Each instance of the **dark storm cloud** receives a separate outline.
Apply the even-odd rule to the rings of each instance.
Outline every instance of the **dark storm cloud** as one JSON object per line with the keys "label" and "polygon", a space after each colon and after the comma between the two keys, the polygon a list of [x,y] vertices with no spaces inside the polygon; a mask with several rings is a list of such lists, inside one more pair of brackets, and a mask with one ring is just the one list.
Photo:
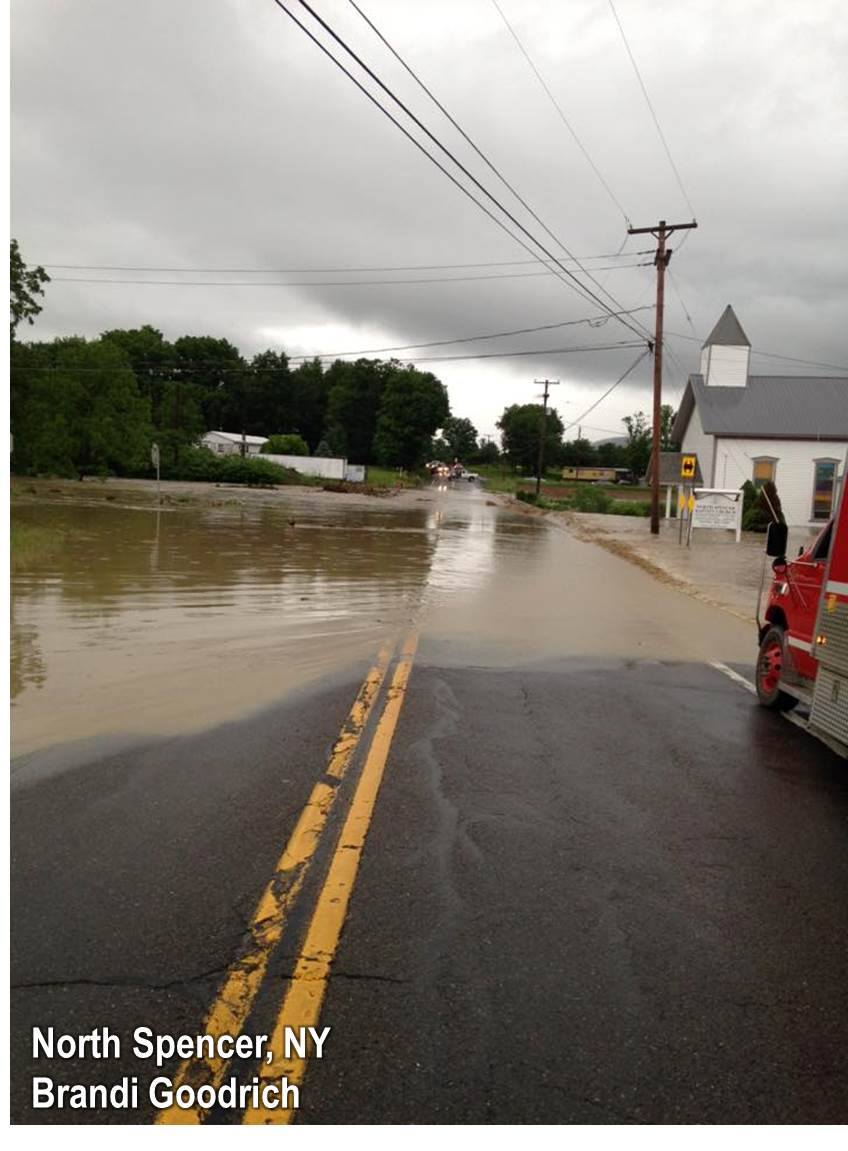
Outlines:
{"label": "dark storm cloud", "polygon": [[[72,4],[28,0],[13,7],[13,227],[27,259],[60,263],[291,268],[513,260],[527,256],[431,167],[269,0],[146,0],[94,0]],[[812,16],[790,2],[653,4],[623,0],[617,6],[701,225],[672,260],[674,279],[701,336],[731,301],[756,348],[845,364],[846,163],[844,150],[846,21],[840,4],[818,3]],[[224,333],[247,353],[276,342],[298,353],[399,344],[555,322],[597,312],[551,277],[388,288],[187,288],[53,283],[34,334],[47,336],[152,322],[172,336],[185,332]],[[616,252],[624,237],[624,222],[540,89],[488,0],[430,3],[368,0],[366,10],[573,253]],[[599,0],[562,4],[502,2],[596,163],[636,225],[689,217],[688,206],[668,165],[608,7]],[[634,353],[618,352],[431,365],[450,386],[453,408],[489,432],[504,403],[532,397],[534,376],[559,376],[561,413],[570,421],[625,369]],[[321,1],[319,8],[500,197],[507,194],[433,110],[344,0]],[[600,329],[575,328],[502,342],[515,349],[628,339],[630,335],[612,320]],[[616,429],[621,414],[647,404],[647,365],[592,415],[595,426]],[[609,291],[629,307],[652,299],[652,268],[598,274]],[[670,395],[696,363],[697,342],[671,338],[679,364],[669,363]],[[666,324],[673,333],[693,334],[671,284]]]}

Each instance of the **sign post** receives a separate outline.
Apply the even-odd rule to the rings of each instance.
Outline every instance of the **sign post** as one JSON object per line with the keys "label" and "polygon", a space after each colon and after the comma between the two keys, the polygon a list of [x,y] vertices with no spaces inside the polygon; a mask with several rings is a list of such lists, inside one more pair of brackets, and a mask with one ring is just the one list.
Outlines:
{"label": "sign post", "polygon": [[[697,458],[695,454],[683,454],[680,459],[680,478],[683,484],[678,486],[678,516],[679,520],[678,543],[682,544],[684,519],[687,521],[687,528],[691,515],[693,503],[692,494],[692,485],[696,478]],[[689,546],[689,533],[687,529],[687,546]]]}
{"label": "sign post", "polygon": [[151,449],[151,461],[156,470],[157,494],[157,502],[160,502],[160,451],[158,443],[153,442]]}

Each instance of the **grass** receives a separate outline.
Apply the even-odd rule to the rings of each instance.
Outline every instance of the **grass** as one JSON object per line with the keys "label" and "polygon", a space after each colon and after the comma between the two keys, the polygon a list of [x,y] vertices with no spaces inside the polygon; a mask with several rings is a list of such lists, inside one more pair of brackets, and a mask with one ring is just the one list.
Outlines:
{"label": "grass", "polygon": [[564,511],[632,516],[647,516],[650,511],[649,501],[638,500],[615,499],[604,489],[590,486],[577,489],[575,495],[569,498],[557,498],[544,491],[537,500],[534,491],[519,490],[515,496],[520,500],[545,510]]}
{"label": "grass", "polygon": [[395,469],[378,467],[369,465],[366,469],[366,484],[371,487],[392,488],[414,488],[420,486],[422,479],[421,474],[414,472],[405,472],[401,474]]}
{"label": "grass", "polygon": [[12,521],[10,533],[10,565],[13,572],[36,564],[52,555],[62,547],[64,537],[62,530],[50,529]]}

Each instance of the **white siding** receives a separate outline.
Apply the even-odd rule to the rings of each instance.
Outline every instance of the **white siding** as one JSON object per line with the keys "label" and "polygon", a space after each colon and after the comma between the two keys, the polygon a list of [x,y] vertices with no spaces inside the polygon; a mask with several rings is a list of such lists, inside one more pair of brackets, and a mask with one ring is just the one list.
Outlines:
{"label": "white siding", "polygon": [[697,405],[693,409],[692,414],[681,444],[681,451],[687,454],[697,454],[704,486],[710,487],[716,486],[711,472],[713,457],[713,437],[704,433]]}
{"label": "white siding", "polygon": [[712,345],[703,350],[707,356],[702,355],[702,371],[706,386],[739,387],[746,387],[751,349],[745,346],[732,346]]}
{"label": "white siding", "polygon": [[832,459],[840,461],[839,474],[841,474],[848,449],[848,441],[838,442],[804,441],[719,437],[716,443],[715,474],[710,485],[725,488],[739,488],[745,481],[753,478],[753,461],[757,458],[771,458],[776,460],[775,482],[785,518],[790,526],[811,525],[815,464],[815,460]]}
{"label": "white siding", "polygon": [[[201,440],[201,444],[217,454],[232,455],[240,455],[242,446],[241,438],[235,439],[222,435],[214,430],[205,433]],[[246,443],[246,450],[249,457],[258,455],[265,440],[258,437],[249,437]]]}
{"label": "white siding", "polygon": [[346,460],[342,458],[298,456],[290,455],[264,454],[261,458],[284,467],[292,469],[302,474],[334,480],[344,480],[347,466]]}

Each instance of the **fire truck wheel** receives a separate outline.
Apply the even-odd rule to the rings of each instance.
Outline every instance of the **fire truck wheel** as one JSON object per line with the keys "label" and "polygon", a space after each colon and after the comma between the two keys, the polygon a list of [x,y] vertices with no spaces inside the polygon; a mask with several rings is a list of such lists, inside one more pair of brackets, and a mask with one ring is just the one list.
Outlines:
{"label": "fire truck wheel", "polygon": [[772,710],[785,711],[794,707],[797,701],[793,696],[780,689],[780,678],[783,664],[785,645],[785,634],[780,626],[773,626],[768,629],[760,645],[756,668],[756,688],[759,701],[761,705]]}

